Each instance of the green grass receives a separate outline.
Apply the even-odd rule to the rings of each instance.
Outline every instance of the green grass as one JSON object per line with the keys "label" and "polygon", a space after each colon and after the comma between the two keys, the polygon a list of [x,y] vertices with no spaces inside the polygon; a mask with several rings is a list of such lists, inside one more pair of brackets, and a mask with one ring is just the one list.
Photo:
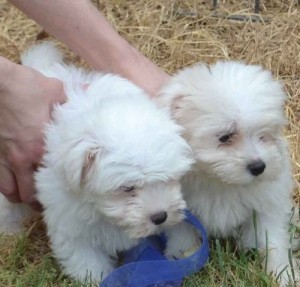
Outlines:
{"label": "green grass", "polygon": [[234,242],[227,240],[221,244],[219,240],[216,239],[211,245],[211,249],[210,260],[203,271],[193,276],[185,281],[184,287],[216,286],[244,287],[257,286],[262,287],[277,286],[274,280],[264,272],[262,265],[263,258],[257,251],[239,252],[236,248]]}
{"label": "green grass", "polygon": [[63,275],[51,254],[44,228],[40,222],[35,222],[32,228],[28,229],[25,233],[18,236],[0,236],[0,287],[49,287],[56,286],[63,287],[67,286],[74,287],[84,286],[88,287],[92,284],[81,284],[70,279]]}
{"label": "green grass", "polygon": [[[66,287],[78,287],[80,286],[91,287],[93,284],[81,284],[70,279],[63,275],[51,254],[44,228],[40,226],[35,226],[19,237],[10,237],[4,236],[0,237],[0,287],[51,287]],[[184,281],[183,287],[236,287],[268,287],[277,286],[275,280],[264,272],[263,258],[257,251],[244,252],[238,251],[233,241],[228,240],[220,242],[218,239],[211,241],[211,252],[209,261],[203,270]]]}

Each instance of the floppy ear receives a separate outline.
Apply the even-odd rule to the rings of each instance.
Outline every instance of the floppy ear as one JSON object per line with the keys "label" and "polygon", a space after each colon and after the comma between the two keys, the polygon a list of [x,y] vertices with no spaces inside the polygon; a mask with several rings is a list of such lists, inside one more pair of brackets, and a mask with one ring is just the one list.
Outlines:
{"label": "floppy ear", "polygon": [[175,115],[177,111],[181,109],[182,105],[181,107],[182,100],[183,102],[184,96],[182,95],[177,95],[175,96],[174,96],[171,103],[170,104],[171,114],[174,115]]}
{"label": "floppy ear", "polygon": [[88,138],[84,138],[72,144],[65,158],[64,167],[66,179],[70,187],[70,191],[75,192],[80,191],[83,185],[86,183],[89,176],[92,173],[95,166],[97,157],[99,157],[102,150],[101,146],[94,139]]}
{"label": "floppy ear", "polygon": [[172,79],[167,85],[160,90],[158,94],[154,99],[156,103],[159,108],[167,108],[170,114],[174,117],[177,111],[181,109],[183,103],[186,95],[184,93],[185,91],[181,85],[175,81],[175,83]]}
{"label": "floppy ear", "polygon": [[180,103],[184,97],[183,95],[176,95],[168,94],[163,92],[153,99],[159,108],[167,108],[172,115],[174,115],[174,112],[176,112],[176,110],[180,109]]}
{"label": "floppy ear", "polygon": [[82,168],[81,172],[80,183],[81,187],[84,184],[87,178],[87,176],[91,171],[95,163],[95,160],[99,152],[100,148],[92,148],[86,152]]}

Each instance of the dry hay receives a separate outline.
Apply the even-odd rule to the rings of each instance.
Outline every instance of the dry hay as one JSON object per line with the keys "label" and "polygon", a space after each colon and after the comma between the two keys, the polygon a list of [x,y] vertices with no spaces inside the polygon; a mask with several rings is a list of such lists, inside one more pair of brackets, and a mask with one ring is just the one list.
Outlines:
{"label": "dry hay", "polygon": [[[297,0],[261,0],[259,16],[250,21],[253,12],[254,0],[220,0],[216,10],[212,9],[213,0],[184,0],[180,1],[164,0],[152,0],[148,1],[140,0],[132,1],[108,0],[104,1],[93,0],[94,4],[104,13],[120,34],[147,56],[167,71],[171,73],[177,69],[199,61],[210,63],[224,59],[242,60],[252,64],[260,64],[273,72],[274,76],[284,83],[288,96],[286,111],[289,123],[286,129],[286,134],[290,144],[291,155],[293,160],[293,172],[296,183],[294,198],[298,204],[300,200],[300,157],[299,153],[300,121],[300,9],[297,5]],[[49,36],[43,29],[27,18],[4,0],[0,0],[0,55],[18,62],[22,51],[29,45]],[[68,59],[82,65],[82,60],[67,51]]]}

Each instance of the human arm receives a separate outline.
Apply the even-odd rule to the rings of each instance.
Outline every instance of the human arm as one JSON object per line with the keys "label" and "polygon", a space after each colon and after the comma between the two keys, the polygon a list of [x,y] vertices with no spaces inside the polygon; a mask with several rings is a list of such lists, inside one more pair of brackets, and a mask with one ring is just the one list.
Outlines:
{"label": "human arm", "polygon": [[168,79],[168,75],[161,69],[143,55],[118,34],[102,14],[94,7],[90,1],[86,0],[77,1],[61,0],[41,1],[43,0],[11,0],[12,3],[42,26],[88,62],[92,68],[106,72],[118,74],[130,80],[146,90],[150,95],[155,96],[161,87]]}

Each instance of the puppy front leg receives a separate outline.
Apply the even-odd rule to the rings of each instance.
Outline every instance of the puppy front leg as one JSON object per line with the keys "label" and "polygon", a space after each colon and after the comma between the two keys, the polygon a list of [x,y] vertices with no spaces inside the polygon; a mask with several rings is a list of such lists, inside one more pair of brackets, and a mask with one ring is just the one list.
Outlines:
{"label": "puppy front leg", "polygon": [[[241,243],[244,248],[253,248],[257,247],[264,252],[266,252],[265,263],[267,272],[277,276],[281,273],[280,286],[286,286],[292,279],[292,272],[289,257],[289,245],[288,222],[288,217],[283,215],[280,217],[274,214],[271,216],[267,214],[256,214],[256,228],[252,217],[242,228]],[[298,273],[295,269],[296,280],[298,280]]]}
{"label": "puppy front leg", "polygon": [[66,273],[67,274],[74,278],[87,283],[89,282],[98,283],[106,277],[114,268],[113,261],[106,252],[99,247],[91,247],[93,246],[91,242],[87,242],[87,238],[78,238],[74,239],[67,236],[64,237],[59,235],[57,230],[54,238],[50,236],[52,243],[52,247],[56,258],[62,266]]}
{"label": "puppy front leg", "polygon": [[193,228],[186,223],[182,222],[174,226],[166,231],[165,233],[167,237],[167,246],[165,252],[165,256],[170,259],[181,258],[185,257],[189,255],[199,248],[201,242]]}

